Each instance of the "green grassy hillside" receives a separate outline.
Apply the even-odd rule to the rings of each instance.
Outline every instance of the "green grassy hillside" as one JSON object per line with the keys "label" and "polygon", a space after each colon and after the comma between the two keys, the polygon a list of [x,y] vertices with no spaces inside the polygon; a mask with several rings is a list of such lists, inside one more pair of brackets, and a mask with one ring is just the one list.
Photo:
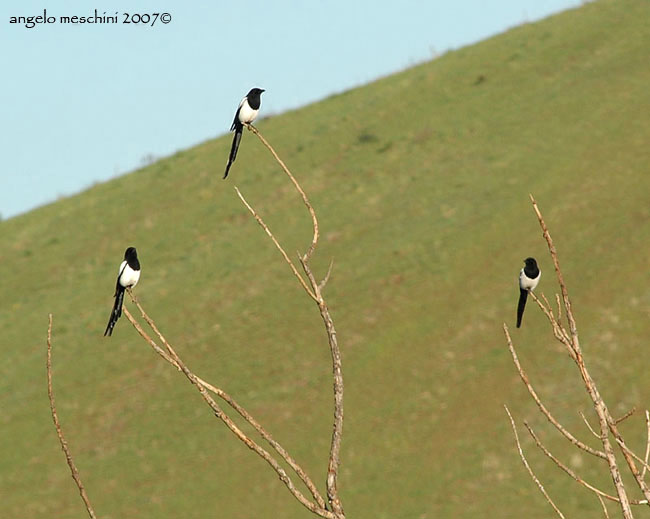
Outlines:
{"label": "green grassy hillside", "polygon": [[[502,322],[513,325],[518,291],[515,280],[525,256],[537,256],[544,273],[538,291],[554,293],[552,266],[527,195],[535,194],[555,240],[571,293],[587,363],[615,412],[650,406],[646,358],[650,332],[648,266],[650,255],[650,28],[649,2],[603,0],[511,31],[366,86],[257,124],[308,191],[320,217],[323,237],[312,266],[323,275],[332,256],[336,263],[326,293],[339,334],[347,388],[340,488],[348,518],[546,518],[553,514],[521,466],[502,405],[507,402],[518,420],[528,418],[551,448],[590,482],[611,489],[609,478],[593,461],[578,457],[536,412],[516,374],[503,339]],[[272,245],[238,199],[232,186],[237,185],[290,251],[307,247],[311,227],[300,201],[265,148],[247,131],[229,180],[220,180],[231,141],[227,135],[76,195],[0,224],[0,355],[0,429],[0,518],[84,517],[83,510],[52,426],[46,391],[45,342],[48,312],[54,313],[54,381],[59,413],[91,500],[101,518],[309,517],[264,463],[239,442],[217,421],[188,382],[151,352],[123,317],[111,339],[101,337],[111,308],[116,269],[127,246],[137,246],[143,267],[137,296],[191,368],[235,396],[295,455],[323,490],[331,424],[331,366],[321,319]],[[522,362],[555,415],[586,442],[594,442],[577,413],[589,408],[569,359],[554,342],[542,314],[531,304],[514,337]],[[602,514],[597,500],[548,463],[526,437],[524,444],[534,468],[567,517],[596,517]],[[640,415],[623,424],[631,445],[642,451],[644,424]]]}

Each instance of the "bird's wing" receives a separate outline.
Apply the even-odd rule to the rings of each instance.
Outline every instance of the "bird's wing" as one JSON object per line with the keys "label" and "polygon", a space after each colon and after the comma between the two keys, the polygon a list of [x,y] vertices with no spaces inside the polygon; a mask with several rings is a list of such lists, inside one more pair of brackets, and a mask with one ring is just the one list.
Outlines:
{"label": "bird's wing", "polygon": [[239,115],[242,107],[244,103],[247,99],[245,96],[240,102],[237,110],[234,117],[233,122],[230,128],[230,131],[234,131],[238,127],[237,126],[241,125],[241,121],[239,119]]}
{"label": "bird's wing", "polygon": [[238,108],[234,117],[233,122],[230,128],[230,131],[235,131],[237,127],[241,124],[239,120],[239,116],[241,108],[241,103]]}
{"label": "bird's wing", "polygon": [[114,296],[115,297],[118,293],[121,286],[120,279],[127,265],[127,261],[125,259],[121,264],[119,270],[116,283],[116,290]]}
{"label": "bird's wing", "polygon": [[525,275],[523,267],[520,271],[519,276],[519,285],[520,289],[524,289],[525,287],[524,288]]}

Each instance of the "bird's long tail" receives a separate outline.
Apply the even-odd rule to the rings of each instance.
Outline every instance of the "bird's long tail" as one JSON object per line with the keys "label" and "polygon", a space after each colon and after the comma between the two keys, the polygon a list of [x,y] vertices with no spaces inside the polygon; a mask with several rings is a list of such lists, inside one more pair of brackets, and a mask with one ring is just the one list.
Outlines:
{"label": "bird's long tail", "polygon": [[517,309],[517,328],[520,328],[523,315],[528,295],[528,289],[520,289],[520,296]]}
{"label": "bird's long tail", "polygon": [[111,336],[115,325],[122,313],[122,308],[125,290],[121,287],[119,287],[115,295],[115,301],[104,336]]}
{"label": "bird's long tail", "polygon": [[243,125],[240,124],[235,126],[235,133],[233,139],[230,153],[228,161],[223,178],[224,179],[228,176],[229,170],[231,166],[235,161],[241,139],[243,131]]}

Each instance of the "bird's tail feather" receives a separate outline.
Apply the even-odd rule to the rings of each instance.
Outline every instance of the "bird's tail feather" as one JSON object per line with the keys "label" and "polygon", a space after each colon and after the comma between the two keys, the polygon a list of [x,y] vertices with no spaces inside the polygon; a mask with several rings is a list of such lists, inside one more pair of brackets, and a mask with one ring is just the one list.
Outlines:
{"label": "bird's tail feather", "polygon": [[528,295],[528,289],[520,289],[520,296],[518,304],[517,313],[517,328],[520,328],[523,315]]}
{"label": "bird's tail feather", "polygon": [[243,125],[239,124],[241,125],[236,126],[231,148],[230,154],[223,178],[225,179],[228,175],[230,167],[235,161],[241,139],[243,131]]}
{"label": "bird's tail feather", "polygon": [[104,336],[111,336],[115,325],[122,313],[122,309],[124,294],[124,289],[122,289],[117,291],[115,295],[115,301],[113,309],[112,309],[108,324],[104,334]]}

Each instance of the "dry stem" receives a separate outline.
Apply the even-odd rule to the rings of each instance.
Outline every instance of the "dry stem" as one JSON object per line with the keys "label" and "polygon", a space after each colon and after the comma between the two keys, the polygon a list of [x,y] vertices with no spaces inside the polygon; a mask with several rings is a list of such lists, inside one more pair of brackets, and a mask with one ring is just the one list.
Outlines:
{"label": "dry stem", "polygon": [[47,366],[48,388],[48,394],[52,416],[56,431],[63,451],[64,451],[67,463],[70,469],[72,477],[78,487],[80,495],[91,519],[95,519],[96,516],[85,490],[78,471],[59,422],[58,415],[56,409],[52,383],[52,362],[51,358],[52,342],[52,331],[53,319],[52,314],[49,314],[49,320],[47,338]]}
{"label": "dry stem", "polygon": [[296,276],[306,292],[314,301],[319,302],[313,291],[308,286],[285,251],[263,220],[246,200],[237,187],[235,185],[235,189],[239,197],[258,223],[272,240],[276,247],[281,253],[283,257],[290,267],[295,276]]}
{"label": "dry stem", "polygon": [[597,497],[602,507],[605,519],[609,519],[609,515],[604,501],[602,497],[600,495],[596,494]]}
{"label": "dry stem", "polygon": [[644,463],[643,468],[641,476],[644,480],[646,472],[646,468],[648,465],[648,460],[650,453],[650,413],[647,409],[645,412],[647,432],[646,451],[645,450]]}
{"label": "dry stem", "polygon": [[312,220],[313,232],[312,242],[307,252],[303,255],[302,260],[305,262],[309,261],[317,245],[319,237],[319,230],[318,223],[315,212],[304,191],[290,171],[272,147],[255,127],[249,124],[248,129],[253,132],[268,149],[290,179],[296,189],[300,194],[306,207],[310,214]]}
{"label": "dry stem", "polygon": [[[524,424],[532,438],[533,438],[536,444],[543,452],[549,458],[559,467],[579,483],[596,494],[609,500],[620,503],[620,499],[617,497],[606,493],[586,482],[558,459],[546,448],[535,434],[529,424],[525,420]],[[646,504],[645,500],[641,501],[631,500],[630,503],[635,505]]]}
{"label": "dry stem", "polygon": [[520,363],[513,344],[507,325],[504,323],[504,331],[509,349],[515,365],[524,384],[540,410],[553,425],[572,443],[581,449],[599,458],[606,459],[605,453],[601,451],[593,449],[576,438],[558,421],[554,417],[542,402],[534,389]]}
{"label": "dry stem", "polygon": [[503,405],[508,415],[514,435],[519,455],[523,463],[529,474],[540,490],[546,499],[560,517],[564,519],[564,515],[562,513],[552,500],[541,483],[532,470],[527,461],[524,455],[519,439],[515,424],[511,414],[507,406]]}

